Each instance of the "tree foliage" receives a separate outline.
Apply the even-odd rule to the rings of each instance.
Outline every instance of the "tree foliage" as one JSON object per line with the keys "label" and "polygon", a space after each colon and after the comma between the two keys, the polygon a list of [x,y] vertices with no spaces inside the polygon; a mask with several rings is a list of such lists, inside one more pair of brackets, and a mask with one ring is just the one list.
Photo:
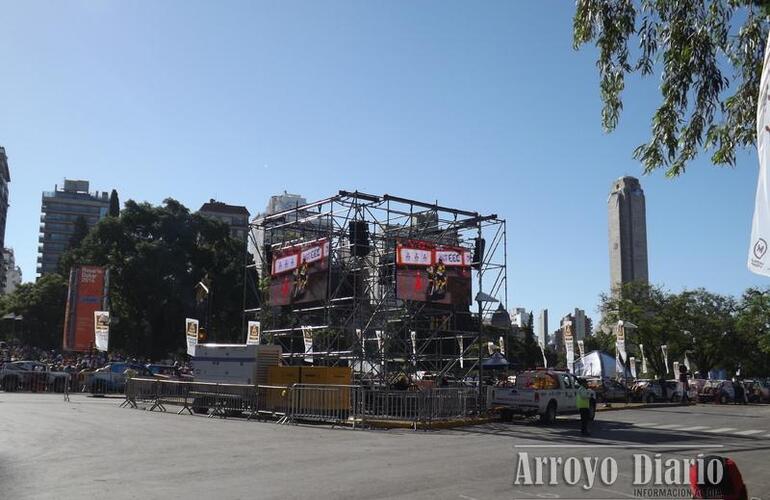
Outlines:
{"label": "tree foliage", "polygon": [[108,215],[112,217],[118,217],[120,213],[120,204],[118,194],[116,190],[112,189],[109,200],[109,208]]}
{"label": "tree foliage", "polygon": [[634,150],[634,157],[642,162],[645,174],[664,167],[668,176],[676,176],[684,172],[687,165],[703,148],[712,150],[711,161],[718,165],[735,165],[735,150],[755,143],[755,117],[764,50],[769,27],[770,2],[758,0],[578,0],[573,23],[573,42],[576,49],[585,44],[594,43],[599,51],[597,63],[603,105],[601,117],[603,127],[609,132],[616,128],[623,105],[621,96],[629,76],[636,74],[644,77],[660,73],[661,102],[651,119],[651,139]]}
{"label": "tree foliage", "polygon": [[[619,320],[628,321],[636,325],[636,329],[627,331],[626,345],[630,356],[634,355],[639,358],[639,344],[643,344],[649,368],[658,375],[665,372],[660,345],[668,345],[670,374],[673,361],[684,361],[685,354],[703,375],[713,368],[721,368],[733,373],[741,366],[743,374],[767,375],[770,352],[770,291],[750,289],[738,300],[732,297],[713,293],[703,289],[687,290],[677,294],[668,292],[659,287],[637,282],[623,285],[619,295],[603,295],[601,308],[606,326],[614,324]],[[609,335],[605,341],[614,341],[614,335]]]}
{"label": "tree foliage", "polygon": [[211,282],[211,315],[208,336],[212,342],[242,341],[242,281],[245,246],[242,241],[232,239],[225,224],[190,212],[186,207],[172,199],[167,199],[160,207],[128,200],[119,217],[107,217],[98,223],[78,248],[63,257],[66,267],[76,264],[104,265],[110,269],[110,295],[112,315],[117,320],[111,330],[111,346],[133,353],[159,358],[184,346],[184,317],[194,317],[196,309],[194,286],[207,274]]}
{"label": "tree foliage", "polygon": [[0,313],[4,316],[10,313],[24,318],[20,321],[13,325],[3,324],[6,335],[13,332],[18,340],[39,347],[49,349],[61,346],[63,331],[64,315],[67,292],[67,280],[57,273],[43,275],[35,283],[26,283],[19,285],[13,293],[0,297]]}

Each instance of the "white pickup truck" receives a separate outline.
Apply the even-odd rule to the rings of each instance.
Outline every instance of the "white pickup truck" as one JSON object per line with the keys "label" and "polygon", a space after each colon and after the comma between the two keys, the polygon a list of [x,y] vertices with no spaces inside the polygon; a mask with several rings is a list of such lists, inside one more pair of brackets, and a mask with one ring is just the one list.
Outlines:
{"label": "white pickup truck", "polygon": [[[515,414],[531,416],[539,415],[541,422],[549,424],[554,422],[557,415],[578,413],[576,402],[576,396],[578,383],[575,377],[567,372],[543,369],[523,372],[516,377],[515,387],[490,387],[487,401],[489,408],[498,410],[506,420]],[[589,418],[593,421],[596,405],[596,399],[593,391],[588,389],[590,400],[589,405]]]}

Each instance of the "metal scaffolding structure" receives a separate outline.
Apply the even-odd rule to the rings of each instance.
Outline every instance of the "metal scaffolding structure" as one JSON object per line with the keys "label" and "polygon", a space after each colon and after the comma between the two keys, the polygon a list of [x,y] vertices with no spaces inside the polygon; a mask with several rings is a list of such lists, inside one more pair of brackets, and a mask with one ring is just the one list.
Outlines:
{"label": "metal scaffolding structure", "polygon": [[[479,315],[487,319],[501,303],[507,310],[506,223],[493,214],[487,215],[389,195],[374,195],[358,192],[339,191],[336,195],[274,214],[260,216],[252,221],[249,237],[254,262],[247,264],[247,284],[244,293],[244,319],[261,321],[263,342],[281,344],[286,363],[351,366],[357,378],[388,382],[390,374],[424,372],[439,376],[450,375],[464,377],[478,369],[482,343]],[[450,304],[397,298],[397,247],[403,241],[419,241],[463,249],[463,255],[474,256],[469,268],[472,289],[468,304]],[[323,257],[326,261],[326,289],[317,300],[277,305],[271,299],[273,257],[285,249],[315,243],[324,246]]]}

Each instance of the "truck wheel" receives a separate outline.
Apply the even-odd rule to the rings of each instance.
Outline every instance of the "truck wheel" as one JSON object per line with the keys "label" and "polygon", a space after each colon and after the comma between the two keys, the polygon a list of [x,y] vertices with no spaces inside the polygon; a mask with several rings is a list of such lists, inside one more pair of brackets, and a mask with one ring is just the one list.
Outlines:
{"label": "truck wheel", "polygon": [[550,401],[546,409],[545,413],[541,414],[540,419],[541,423],[548,425],[554,423],[556,419],[556,401]]}
{"label": "truck wheel", "polygon": [[726,395],[723,392],[719,397],[719,404],[721,404],[723,405],[728,403],[728,399]]}

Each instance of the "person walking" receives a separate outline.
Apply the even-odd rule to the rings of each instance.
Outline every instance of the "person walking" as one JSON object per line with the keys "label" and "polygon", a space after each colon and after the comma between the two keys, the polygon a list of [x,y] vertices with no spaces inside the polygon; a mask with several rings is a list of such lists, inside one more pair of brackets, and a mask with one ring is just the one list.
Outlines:
{"label": "person walking", "polygon": [[578,383],[576,394],[576,406],[579,412],[581,421],[581,435],[590,435],[589,429],[590,415],[590,399],[586,381],[582,379],[577,379]]}

